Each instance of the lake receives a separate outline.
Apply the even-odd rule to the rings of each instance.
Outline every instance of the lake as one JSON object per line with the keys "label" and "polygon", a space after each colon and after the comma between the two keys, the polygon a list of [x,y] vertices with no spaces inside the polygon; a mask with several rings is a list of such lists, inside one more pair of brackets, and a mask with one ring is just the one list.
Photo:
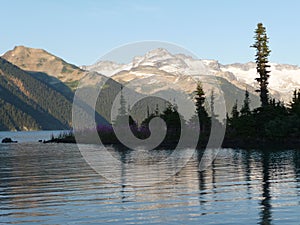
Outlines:
{"label": "lake", "polygon": [[[72,144],[47,144],[26,141],[16,144],[0,144],[0,223],[7,224],[76,224],[80,223],[95,224],[242,224],[299,224],[300,218],[300,151],[295,150],[275,151],[270,150],[266,151],[222,149],[211,166],[202,172],[197,171],[202,151],[197,151],[184,168],[179,172],[165,181],[160,183],[135,186],[126,185],[125,179],[129,178],[134,180],[141,176],[147,177],[147,171],[139,170],[134,172],[134,176],[118,168],[120,176],[124,178],[124,183],[113,183],[98,174],[86,163],[76,145]],[[112,149],[114,156],[121,155],[123,160],[130,164],[134,161],[135,154],[129,151],[120,151]],[[158,155],[170,154],[170,152],[161,150],[150,153]],[[152,163],[153,157],[148,162],[143,159],[143,164]],[[170,171],[160,171],[161,175]]]}

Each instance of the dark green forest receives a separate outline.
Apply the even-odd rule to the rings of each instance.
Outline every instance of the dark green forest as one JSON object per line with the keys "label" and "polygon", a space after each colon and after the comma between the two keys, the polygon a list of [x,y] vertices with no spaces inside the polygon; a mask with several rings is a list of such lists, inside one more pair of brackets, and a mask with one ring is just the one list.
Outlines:
{"label": "dark green forest", "polygon": [[249,94],[247,90],[245,92],[245,97],[244,102],[240,111],[237,110],[237,104],[233,108],[230,116],[227,120],[227,131],[226,138],[250,142],[250,143],[258,141],[272,143],[276,143],[280,142],[284,144],[299,145],[300,131],[300,90],[295,90],[293,93],[293,98],[286,104],[269,96],[268,81],[272,73],[269,63],[268,58],[271,51],[268,46],[269,40],[265,28],[262,23],[258,23],[255,32],[255,42],[251,47],[255,49],[256,53],[255,56],[257,75],[256,80],[259,88],[256,91],[260,94],[261,106],[251,111],[249,106],[250,106]]}
{"label": "dark green forest", "polygon": [[[255,58],[257,66],[257,76],[255,79],[258,84],[258,88],[256,91],[260,94],[261,106],[250,111],[251,103],[249,96],[249,92],[245,90],[244,100],[240,110],[238,110],[238,101],[232,108],[231,113],[227,115],[226,126],[226,131],[224,143],[224,146],[233,147],[255,147],[266,144],[267,145],[276,145],[281,144],[287,146],[300,146],[300,90],[294,90],[292,99],[287,103],[282,102],[269,96],[268,84],[268,80],[271,74],[268,58],[270,51],[268,44],[269,43],[265,27],[259,22],[254,36],[255,42],[251,47],[256,50]],[[196,99],[197,113],[201,123],[202,123],[201,127],[209,125],[209,119],[204,106],[205,94],[202,89],[200,83],[198,86],[195,99]],[[209,133],[210,129],[206,129],[205,133]]]}
{"label": "dark green forest", "polygon": [[45,82],[35,78],[34,75],[24,71],[0,57],[0,130],[30,130],[43,129],[47,130],[56,129],[69,129],[71,126],[71,118],[72,100],[70,96],[59,92]]}

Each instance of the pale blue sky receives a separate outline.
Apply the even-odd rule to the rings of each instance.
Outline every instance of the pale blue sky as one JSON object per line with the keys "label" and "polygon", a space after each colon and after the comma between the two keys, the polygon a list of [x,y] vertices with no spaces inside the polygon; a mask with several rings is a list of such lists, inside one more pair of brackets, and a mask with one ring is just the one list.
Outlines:
{"label": "pale blue sky", "polygon": [[139,0],[132,1],[110,0],[105,1],[95,0],[50,0],[46,1],[30,0],[4,0],[0,0],[1,29],[0,38],[0,52],[3,53],[17,45],[23,45],[38,48],[43,48],[52,53],[61,57],[67,61],[79,65],[93,63],[103,55],[118,46],[131,42],[147,40],[158,40],[178,44],[195,53],[199,58],[219,60],[223,64],[238,62],[247,62],[254,59],[254,49],[248,48],[253,42],[254,30],[258,22],[263,22],[266,27],[270,40],[271,55],[270,61],[300,65],[300,1],[294,0],[279,1],[239,0],[176,1],[158,0],[145,1]]}

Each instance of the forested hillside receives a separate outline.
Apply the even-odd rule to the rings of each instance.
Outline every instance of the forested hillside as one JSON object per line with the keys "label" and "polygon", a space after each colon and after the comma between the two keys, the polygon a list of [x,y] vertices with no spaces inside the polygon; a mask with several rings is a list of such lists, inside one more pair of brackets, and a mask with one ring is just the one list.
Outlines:
{"label": "forested hillside", "polygon": [[56,90],[48,83],[35,78],[34,74],[25,71],[14,65],[2,58],[0,58],[0,130],[24,130],[47,129],[66,129],[71,127],[71,115],[72,103],[70,94],[63,93]]}

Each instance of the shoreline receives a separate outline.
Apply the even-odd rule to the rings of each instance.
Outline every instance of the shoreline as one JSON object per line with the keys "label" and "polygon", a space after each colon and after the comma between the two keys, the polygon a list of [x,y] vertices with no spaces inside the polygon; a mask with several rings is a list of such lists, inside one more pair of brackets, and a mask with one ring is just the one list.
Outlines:
{"label": "shoreline", "polygon": [[[274,140],[266,139],[232,139],[224,138],[221,148],[246,149],[245,150],[257,149],[255,150],[266,150],[271,148],[279,150],[294,149],[300,149],[300,139],[293,139],[291,138],[279,140],[281,139]],[[45,144],[50,143],[66,143],[77,144],[77,143],[74,137],[69,137],[65,138],[56,138],[49,140],[44,141]],[[174,149],[174,144],[170,143],[164,144],[159,145],[156,149],[160,150],[161,149]],[[107,146],[126,147],[122,143],[118,142],[104,142],[103,145]],[[205,142],[200,142],[196,148],[198,150],[205,150],[207,142],[203,141]],[[94,143],[88,142],[79,142],[85,144],[92,144]],[[189,146],[185,146],[188,148]],[[176,143],[178,142],[173,142]]]}

